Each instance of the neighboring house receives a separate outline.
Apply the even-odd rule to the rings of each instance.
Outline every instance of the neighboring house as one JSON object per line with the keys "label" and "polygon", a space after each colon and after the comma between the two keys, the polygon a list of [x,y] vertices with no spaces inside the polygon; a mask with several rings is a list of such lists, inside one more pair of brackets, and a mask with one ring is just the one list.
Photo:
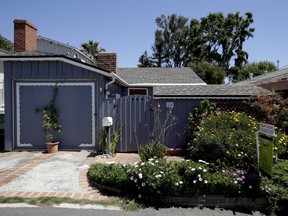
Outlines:
{"label": "neighboring house", "polygon": [[72,46],[68,44],[66,44],[47,38],[42,36],[38,36],[37,39],[37,51],[49,53],[52,53],[58,55],[65,55],[69,57],[78,59],[83,62],[91,64],[95,64],[94,63],[90,58],[77,48]]}
{"label": "neighboring house", "polygon": [[[207,98],[214,100],[232,100],[240,102],[265,89],[252,85],[208,85],[202,80],[189,68],[117,68],[117,58],[115,53],[102,53],[97,56],[97,67],[92,65],[64,55],[43,53],[36,50],[36,38],[32,44],[33,39],[16,41],[15,45],[24,49],[12,55],[0,57],[0,61],[4,61],[5,107],[5,150],[9,151],[15,149],[36,149],[41,150],[46,148],[44,135],[41,125],[41,114],[35,114],[35,109],[45,105],[51,99],[53,88],[57,85],[59,92],[56,104],[59,109],[59,121],[62,127],[59,137],[60,142],[59,149],[99,149],[100,133],[102,126],[102,119],[107,116],[113,116],[113,127],[121,126],[121,136],[117,150],[123,152],[137,151],[140,146],[148,144],[151,140],[150,133],[154,125],[154,116],[153,107],[160,108],[160,119],[163,123],[167,113],[171,111],[177,120],[177,124],[168,136],[164,144],[170,147],[186,147],[187,143],[186,127],[188,114],[194,106],[199,106],[201,100]],[[30,23],[21,20],[22,30],[36,31],[36,27],[32,28]],[[20,30],[20,26],[15,26]]]}
{"label": "neighboring house", "polygon": [[286,68],[273,72],[269,73],[260,75],[248,80],[242,81],[235,84],[238,85],[244,85],[251,84],[263,87],[264,88],[271,91],[280,92],[284,93],[284,97],[288,98],[288,68]]}

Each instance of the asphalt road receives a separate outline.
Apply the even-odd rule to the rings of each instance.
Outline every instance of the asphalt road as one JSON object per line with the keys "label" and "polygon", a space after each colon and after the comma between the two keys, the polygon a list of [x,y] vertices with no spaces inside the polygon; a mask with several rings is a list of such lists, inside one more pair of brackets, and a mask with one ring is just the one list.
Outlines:
{"label": "asphalt road", "polygon": [[193,208],[176,208],[160,209],[156,210],[151,208],[142,210],[137,212],[130,212],[109,210],[89,209],[77,209],[45,207],[29,208],[8,208],[4,207],[4,208],[0,207],[0,216],[40,216],[38,215],[45,216],[52,216],[56,215],[67,216],[94,216],[98,215],[105,216],[153,216],[172,216],[179,215],[184,216],[188,215],[195,216],[243,216],[253,215],[258,216],[264,215],[258,212],[245,212],[247,213],[239,212],[235,212],[228,210],[215,209],[211,209],[203,208],[205,209]]}

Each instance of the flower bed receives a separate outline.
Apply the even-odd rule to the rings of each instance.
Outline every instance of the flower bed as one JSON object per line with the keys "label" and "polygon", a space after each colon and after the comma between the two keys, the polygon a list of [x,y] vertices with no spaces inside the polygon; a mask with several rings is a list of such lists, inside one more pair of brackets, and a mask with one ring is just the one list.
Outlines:
{"label": "flower bed", "polygon": [[181,162],[169,162],[155,158],[153,158],[145,162],[140,162],[134,165],[108,164],[93,164],[90,168],[88,174],[91,183],[104,190],[115,193],[125,195],[133,195],[139,199],[151,202],[176,204],[186,206],[196,206],[200,205],[210,207],[220,207],[227,208],[248,207],[256,210],[262,210],[267,202],[263,199],[259,199],[263,194],[259,187],[255,184],[260,179],[256,176],[255,183],[252,185],[251,179],[247,178],[241,177],[243,173],[236,174],[229,171],[217,172],[209,169],[209,163],[200,160],[200,162],[187,161]]}

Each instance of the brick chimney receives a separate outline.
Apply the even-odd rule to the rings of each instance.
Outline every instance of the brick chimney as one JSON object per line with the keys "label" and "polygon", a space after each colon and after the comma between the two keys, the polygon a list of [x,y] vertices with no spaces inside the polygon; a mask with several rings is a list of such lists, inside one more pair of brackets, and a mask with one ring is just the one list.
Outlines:
{"label": "brick chimney", "polygon": [[31,23],[25,20],[19,20],[15,19],[14,22],[14,53],[28,51],[35,51],[37,48],[37,28]]}
{"label": "brick chimney", "polygon": [[96,57],[96,66],[102,69],[107,70],[107,71],[116,73],[117,69],[117,54],[115,53],[98,53]]}

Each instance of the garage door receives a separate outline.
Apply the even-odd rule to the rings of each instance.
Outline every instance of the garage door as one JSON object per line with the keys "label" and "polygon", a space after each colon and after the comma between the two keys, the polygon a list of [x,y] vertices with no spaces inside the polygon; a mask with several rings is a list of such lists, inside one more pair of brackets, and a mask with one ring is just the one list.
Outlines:
{"label": "garage door", "polygon": [[56,106],[59,111],[59,122],[61,125],[61,133],[57,136],[60,142],[59,147],[61,149],[72,149],[93,148],[95,145],[95,92],[94,83],[52,83],[22,83],[18,82],[16,85],[16,115],[15,130],[16,148],[46,149],[45,133],[42,130],[42,117],[41,113],[34,113],[37,107],[41,108],[48,104],[52,97],[53,93],[53,89],[57,84],[58,94],[56,101]]}

